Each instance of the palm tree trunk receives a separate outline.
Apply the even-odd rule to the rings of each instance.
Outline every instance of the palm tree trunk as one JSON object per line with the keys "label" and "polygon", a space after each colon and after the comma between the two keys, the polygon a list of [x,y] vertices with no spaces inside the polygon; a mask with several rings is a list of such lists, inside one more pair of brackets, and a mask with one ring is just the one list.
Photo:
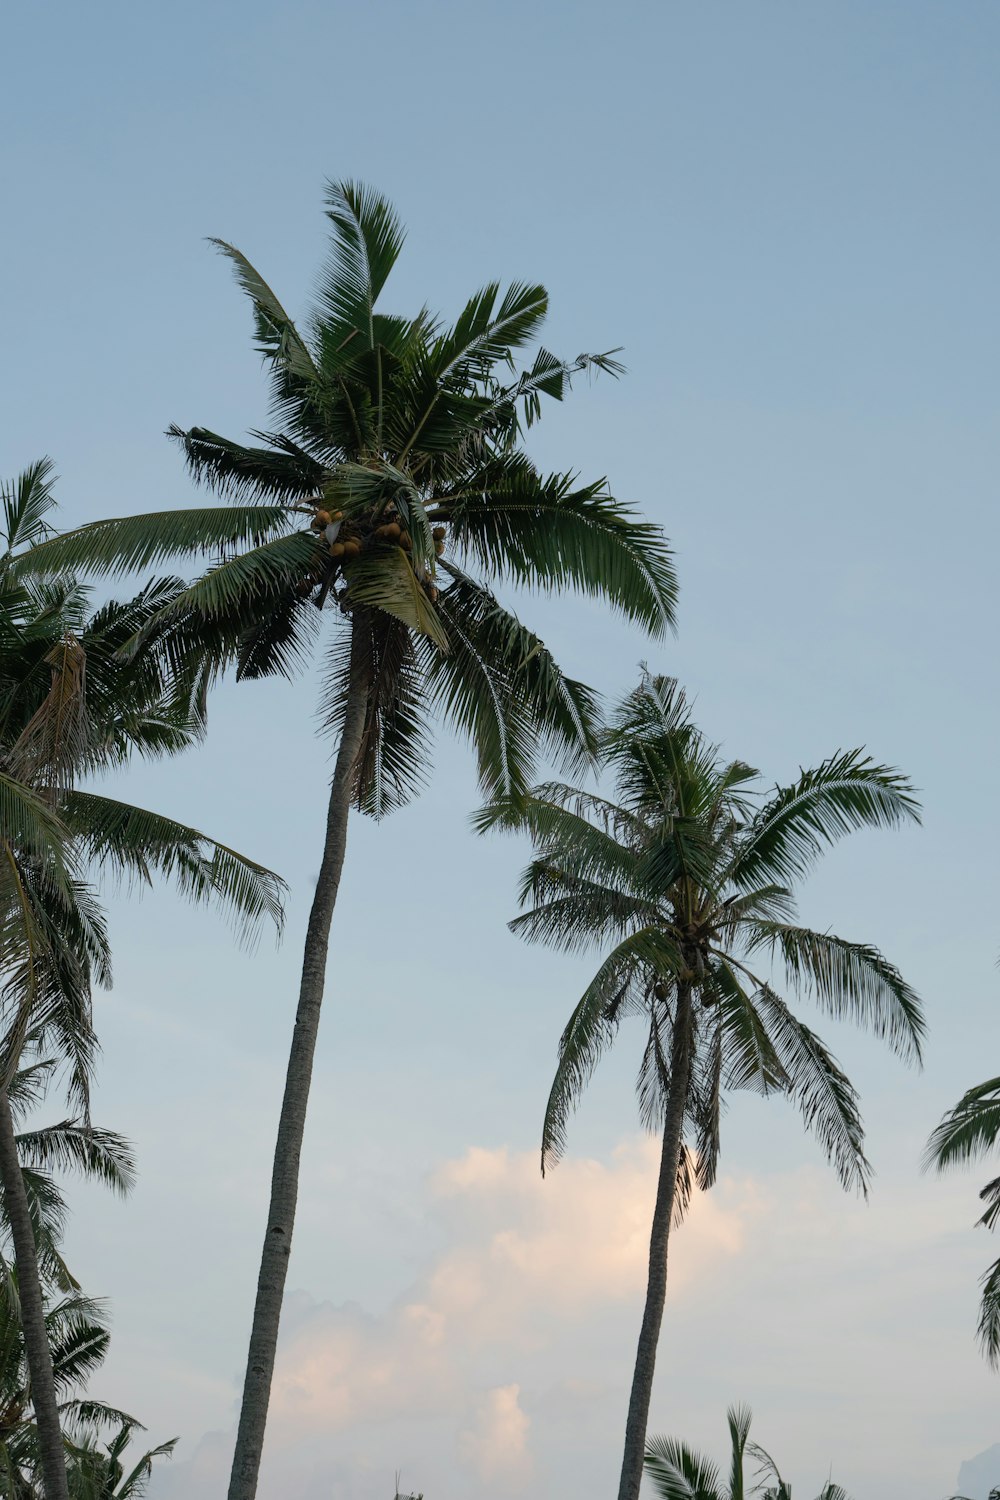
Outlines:
{"label": "palm tree trunk", "polygon": [[330,929],[342,871],[355,770],[366,718],[370,670],[364,627],[356,615],[352,627],[350,674],[345,718],[330,792],[323,857],[308,921],[298,1002],[275,1149],[270,1200],[228,1500],[255,1500],[297,1199],[299,1167],[306,1113],[323,994]]}
{"label": "palm tree trunk", "polygon": [[666,1294],[668,1245],[683,1141],[683,1130],[691,1068],[691,995],[689,987],[680,985],[678,991],[671,1052],[671,1067],[659,1172],[650,1243],[647,1294],[638,1345],[626,1427],[624,1452],[618,1500],[638,1500],[643,1468],[647,1428],[657,1349]]}
{"label": "palm tree trunk", "polygon": [[60,1424],[32,1222],[20,1164],[8,1093],[0,1089],[0,1179],[13,1241],[21,1314],[21,1320],[40,1455],[45,1500],[69,1500],[65,1450]]}

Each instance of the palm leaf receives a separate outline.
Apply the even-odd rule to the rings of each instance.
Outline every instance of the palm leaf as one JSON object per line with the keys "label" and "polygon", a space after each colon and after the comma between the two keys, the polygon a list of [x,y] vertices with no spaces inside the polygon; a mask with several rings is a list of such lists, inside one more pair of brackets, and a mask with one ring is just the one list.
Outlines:
{"label": "palm leaf", "polygon": [[920,1000],[895,967],[873,947],[786,923],[754,920],[746,924],[752,934],[751,949],[766,947],[781,954],[790,983],[798,989],[808,989],[827,1012],[841,1019],[846,1017],[889,1043],[898,1056],[919,1064],[925,1027]]}
{"label": "palm leaf", "polygon": [[968,1090],[942,1120],[931,1136],[925,1152],[924,1167],[936,1166],[940,1171],[954,1164],[967,1163],[994,1147],[1000,1135],[1000,1078],[992,1078]]}
{"label": "palm leaf", "polygon": [[142,570],[169,558],[205,554],[244,545],[259,547],[288,531],[288,516],[284,507],[256,505],[167,511],[97,521],[40,543],[15,561],[18,577],[34,574],[50,575],[79,571],[93,576],[118,575]]}
{"label": "palm leaf", "polygon": [[910,780],[893,768],[876,764],[859,749],[838,753],[813,770],[803,771],[795,784],[779,790],[759,812],[732,866],[731,877],[741,887],[772,881],[785,884],[806,874],[823,849],[850,832],[866,828],[895,828],[908,821],[920,822],[920,810]]}
{"label": "palm leaf", "polygon": [[647,1444],[643,1471],[649,1477],[660,1500],[722,1500],[720,1473],[715,1465],[680,1441],[672,1438],[654,1437]]}

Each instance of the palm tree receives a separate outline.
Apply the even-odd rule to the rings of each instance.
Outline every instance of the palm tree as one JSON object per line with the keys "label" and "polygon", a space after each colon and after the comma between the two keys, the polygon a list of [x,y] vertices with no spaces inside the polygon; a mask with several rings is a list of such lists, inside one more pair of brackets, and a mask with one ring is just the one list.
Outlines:
{"label": "palm tree", "polygon": [[844,1187],[866,1191],[869,1173],[856,1092],[818,1036],[800,1021],[755,964],[761,956],[781,960],[792,989],[809,991],[826,1012],[869,1028],[906,1060],[919,1061],[923,1023],[918,998],[877,949],[796,924],[792,889],[827,845],[856,828],[893,826],[919,817],[909,781],[855,751],[838,754],[757,804],[758,773],[740,761],[725,763],[691,721],[683,694],[670,678],[648,676],[621,704],[601,742],[604,762],[617,780],[617,802],[558,783],[540,787],[525,801],[486,808],[478,824],[527,829],[535,839],[536,856],[524,875],[520,901],[531,908],[510,925],[525,937],[564,950],[609,947],[563,1033],[543,1126],[542,1169],[556,1162],[564,1149],[567,1123],[597,1063],[627,1015],[640,1015],[648,1031],[637,1084],[642,1120],[662,1135],[662,1149],[650,1246],[648,1285],[627,1421],[619,1500],[636,1500],[666,1287],[668,1235],[695,1184],[708,1189],[716,1176],[723,1092],[741,1088],[791,1097],[832,1161]]}
{"label": "palm tree", "polygon": [[[110,1338],[102,1305],[76,1291],[54,1302],[46,1295],[46,1326],[61,1417],[69,1432],[64,1439],[71,1500],[112,1500],[144,1494],[154,1458],[172,1452],[176,1438],[145,1453],[126,1474],[122,1458],[134,1433],[143,1429],[134,1417],[106,1403],[80,1393],[106,1359]],[[39,1500],[39,1433],[32,1415],[33,1396],[20,1317],[16,1273],[11,1272],[0,1281],[0,1494],[7,1500]],[[112,1428],[112,1439],[103,1452],[98,1445],[101,1432]]]}
{"label": "palm tree", "polygon": [[326,202],[333,237],[306,332],[300,332],[260,273],[232,245],[216,240],[253,307],[257,346],[270,370],[274,429],[247,446],[200,427],[170,432],[182,444],[191,472],[229,504],[100,521],[37,547],[25,565],[50,575],[65,569],[115,574],[198,553],[215,558],[210,570],[156,617],[173,623],[175,657],[250,678],[293,671],[332,615],[334,639],[324,644],[323,726],[339,741],[326,814],[324,850],[307,929],[298,1004],[279,1125],[270,1198],[229,1500],[254,1500],[297,1197],[298,1169],[334,905],[339,887],[351,804],[376,817],[414,796],[426,777],[428,720],[437,711],[472,740],[486,795],[518,793],[529,786],[538,745],[580,767],[594,752],[594,695],[562,674],[541,640],[524,627],[477,575],[546,591],[572,588],[597,597],[657,636],[672,624],[676,579],[662,534],[615,500],[604,481],[580,484],[571,473],[541,474],[521,446],[524,429],[538,418],[542,396],[563,399],[576,372],[621,369],[609,354],[564,361],[539,348],[529,368],[516,374],[516,356],[538,335],[549,301],[541,285],[488,286],[473,296],[450,328],[422,309],[414,318],[383,313],[376,305],[403,244],[403,231],[389,203],[370,190],[347,183],[329,185]]}
{"label": "palm tree", "polygon": [[[1000,1135],[1000,1077],[990,1079],[969,1089],[944,1117],[929,1139],[924,1162],[925,1168],[933,1166],[939,1171],[976,1160],[995,1146]],[[982,1350],[992,1368],[1000,1367],[1000,1258],[987,1269],[982,1278],[979,1321],[977,1332]],[[992,1229],[996,1226],[1000,1212],[1000,1177],[995,1177],[985,1185],[978,1197],[987,1206],[976,1224]]]}
{"label": "palm tree", "polygon": [[[18,1275],[20,1311],[29,1366],[47,1500],[67,1500],[65,1459],[45,1320],[39,1261],[45,1245],[36,1241],[31,1202],[19,1161],[10,1090],[28,1042],[67,1065],[69,1091],[86,1124],[96,1042],[91,1017],[91,984],[110,984],[110,951],[101,909],[84,873],[104,869],[149,882],[154,872],[170,876],[195,900],[217,899],[250,933],[266,914],[280,921],[281,884],[270,872],[181,823],[79,787],[79,776],[118,765],[134,750],[151,755],[181,748],[197,737],[204,725],[199,674],[169,670],[153,620],[158,609],[179,591],[170,580],[150,585],[135,600],[89,612],[87,594],[70,579],[47,585],[16,576],[20,559],[44,538],[52,505],[51,466],[43,460],[1,491],[6,546],[0,554],[0,993],[0,1181]],[[141,659],[120,663],[120,645],[146,625],[150,641]]]}
{"label": "palm tree", "polygon": [[[750,1494],[745,1473],[745,1459],[748,1455],[760,1465],[753,1493],[761,1494],[761,1500],[791,1500],[791,1487],[781,1476],[773,1460],[763,1449],[748,1440],[752,1416],[747,1406],[728,1409],[727,1416],[731,1445],[731,1459],[728,1483],[724,1483],[717,1466],[679,1440],[671,1438],[655,1438],[650,1441],[645,1456],[645,1470],[661,1500],[743,1500]],[[841,1486],[828,1480],[815,1500],[851,1500]]]}
{"label": "palm tree", "polygon": [[126,1458],[126,1452],[137,1430],[145,1430],[133,1419],[129,1418],[123,1421],[103,1451],[98,1446],[97,1433],[89,1433],[78,1442],[71,1445],[71,1464],[69,1474],[71,1500],[136,1500],[146,1494],[155,1459],[172,1455],[178,1439],[174,1438],[146,1451],[136,1461],[133,1456]]}
{"label": "palm tree", "polygon": [[[20,1069],[6,1090],[13,1120],[18,1129],[15,1143],[30,1214],[40,1279],[44,1288],[66,1294],[81,1290],[60,1252],[68,1211],[65,1198],[54,1172],[74,1171],[124,1196],[130,1192],[135,1180],[135,1164],[131,1146],[121,1135],[83,1120],[69,1119],[25,1130],[22,1117],[42,1102],[57,1068],[54,1059],[42,1059]],[[5,1274],[12,1260],[13,1240],[6,1199],[0,1199],[0,1274]],[[29,1036],[27,1050],[34,1044]]]}
{"label": "palm tree", "polygon": [[[27,1352],[17,1274],[5,1268],[0,1284],[0,1495],[36,1497],[41,1476],[44,1494],[43,1451],[37,1420],[36,1399]],[[79,1425],[82,1432],[132,1419],[102,1402],[71,1394],[83,1388],[105,1359],[109,1342],[104,1309],[100,1303],[76,1291],[54,1300],[48,1292],[44,1294],[45,1326],[60,1417],[70,1426]]]}

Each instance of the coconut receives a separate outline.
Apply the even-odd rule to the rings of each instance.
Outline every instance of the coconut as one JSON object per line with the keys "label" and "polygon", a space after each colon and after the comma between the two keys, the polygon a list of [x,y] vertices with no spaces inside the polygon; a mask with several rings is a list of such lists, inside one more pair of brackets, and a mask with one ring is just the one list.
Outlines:
{"label": "coconut", "polygon": [[345,558],[352,558],[358,556],[361,550],[361,542],[355,539],[350,539],[342,544]]}
{"label": "coconut", "polygon": [[402,529],[398,522],[392,521],[387,524],[383,529],[385,534],[389,540],[396,541],[400,541],[402,534]]}
{"label": "coconut", "polygon": [[440,557],[444,555],[445,548],[444,541],[440,539],[436,539],[434,545],[434,549],[436,556]]}
{"label": "coconut", "polygon": [[316,511],[315,522],[319,527],[324,528],[329,525],[332,519],[330,512],[324,509],[320,509]]}
{"label": "coconut", "polygon": [[331,558],[338,559],[344,556],[346,548],[346,544],[342,542],[335,542],[330,546],[329,551]]}
{"label": "coconut", "polygon": [[399,541],[404,550],[410,550],[412,546],[412,540],[409,532],[405,530],[401,530]]}
{"label": "coconut", "polygon": [[432,530],[432,538],[437,542],[443,541],[447,534],[447,529],[443,526],[435,526]]}

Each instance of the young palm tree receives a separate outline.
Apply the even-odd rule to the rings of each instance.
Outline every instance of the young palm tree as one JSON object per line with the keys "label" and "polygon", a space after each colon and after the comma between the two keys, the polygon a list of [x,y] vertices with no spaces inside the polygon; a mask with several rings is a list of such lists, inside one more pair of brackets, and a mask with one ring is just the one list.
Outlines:
{"label": "young palm tree", "polygon": [[126,1452],[137,1430],[145,1430],[133,1418],[124,1419],[103,1450],[99,1447],[96,1433],[91,1432],[72,1444],[69,1483],[71,1500],[137,1500],[146,1494],[156,1458],[171,1456],[178,1440],[174,1438],[146,1451],[136,1460],[134,1454],[126,1457]]}
{"label": "young palm tree", "polygon": [[[168,874],[195,900],[217,899],[250,932],[265,914],[280,920],[281,883],[270,872],[186,826],[78,786],[78,776],[120,764],[133,749],[147,754],[182,748],[202,731],[201,684],[196,670],[187,676],[168,669],[154,622],[158,609],[179,591],[171,581],[151,585],[135,600],[89,612],[86,593],[69,580],[49,586],[16,577],[20,558],[43,539],[51,506],[50,466],[43,461],[1,492],[6,547],[0,554],[0,906],[0,1183],[18,1274],[19,1298],[47,1500],[67,1500],[66,1470],[38,1261],[48,1252],[36,1235],[30,1193],[20,1166],[10,1091],[28,1041],[67,1067],[70,1094],[86,1121],[95,1045],[90,1002],[92,982],[110,983],[110,953],[101,910],[84,875],[91,868],[149,881],[154,873]],[[120,663],[120,645],[145,626],[150,639],[141,659]]]}
{"label": "young palm tree", "polygon": [[[772,1458],[749,1438],[752,1415],[748,1407],[729,1408],[727,1415],[731,1445],[731,1459],[728,1483],[724,1482],[716,1465],[679,1440],[671,1438],[655,1438],[650,1441],[645,1456],[645,1470],[661,1500],[748,1500],[750,1493],[759,1494],[762,1500],[791,1500],[791,1486],[783,1480]],[[828,1480],[815,1500],[851,1500],[841,1486]],[[757,1483],[751,1492],[745,1474],[745,1461],[748,1456],[758,1463]]]}
{"label": "young palm tree", "polygon": [[[41,1436],[37,1423],[36,1400],[27,1355],[17,1274],[5,1268],[0,1284],[0,1494],[32,1498],[45,1493]],[[102,1305],[76,1291],[55,1300],[45,1293],[45,1326],[60,1416],[69,1428],[79,1427],[82,1434],[132,1418],[106,1404],[77,1394],[105,1360],[110,1338]]]}
{"label": "young palm tree", "polygon": [[796,924],[792,888],[828,844],[856,828],[894,826],[919,815],[908,780],[855,752],[840,753],[757,805],[758,773],[740,761],[724,763],[691,721],[683,695],[672,679],[648,676],[620,707],[602,742],[605,764],[618,780],[616,802],[559,783],[541,787],[523,802],[486,809],[479,824],[525,828],[534,837],[537,853],[524,878],[520,899],[531,908],[510,925],[525,937],[566,951],[611,945],[563,1033],[543,1126],[542,1171],[563,1153],[568,1118],[624,1017],[638,1014],[648,1029],[637,1085],[642,1119],[663,1136],[650,1248],[648,1285],[627,1421],[619,1500],[637,1500],[655,1361],[666,1290],[668,1232],[695,1184],[706,1189],[716,1178],[723,1093],[732,1088],[790,1096],[830,1157],[844,1186],[865,1191],[869,1173],[856,1092],[818,1036],[798,1020],[758,965],[762,958],[779,959],[794,990],[807,989],[825,1011],[869,1028],[906,1060],[918,1061],[923,1024],[918,997],[876,949]]}
{"label": "young palm tree", "polygon": [[580,485],[571,473],[540,474],[522,447],[523,430],[539,416],[541,396],[562,399],[577,371],[620,369],[610,356],[581,356],[568,364],[541,348],[520,375],[515,358],[538,335],[549,301],[541,285],[488,286],[471,299],[450,328],[423,310],[413,317],[391,315],[376,306],[404,239],[391,205],[370,190],[347,183],[329,186],[326,203],[334,234],[308,327],[300,332],[260,273],[233,246],[217,241],[253,306],[258,348],[270,369],[274,428],[249,446],[198,427],[170,432],[182,443],[191,471],[230,503],[221,506],[99,521],[36,549],[26,563],[34,570],[118,573],[197,553],[213,556],[214,566],[157,617],[173,622],[175,660],[235,666],[243,678],[290,672],[315,640],[325,605],[336,629],[322,648],[327,667],[322,720],[339,742],[326,814],[324,850],[307,930],[298,1005],[279,1126],[230,1500],[254,1500],[297,1197],[298,1168],[332,919],[343,863],[350,805],[377,816],[412,797],[426,777],[428,718],[437,711],[473,741],[486,795],[519,793],[530,783],[533,752],[539,744],[581,765],[593,752],[593,697],[583,685],[562,675],[543,643],[503,607],[480,576],[548,591],[572,588],[594,596],[658,636],[672,623],[676,585],[669,551],[658,529],[640,522],[611,495],[604,480]]}
{"label": "young palm tree", "polygon": [[[994,1147],[1000,1137],[1000,1078],[993,1078],[969,1089],[945,1116],[930,1137],[925,1156],[925,1167],[934,1166],[940,1171],[977,1160]],[[987,1269],[982,1278],[978,1336],[982,1350],[992,1368],[1000,1367],[1000,1258]],[[993,1230],[1000,1216],[1000,1177],[995,1177],[980,1191],[979,1198],[987,1207],[976,1224]]]}

